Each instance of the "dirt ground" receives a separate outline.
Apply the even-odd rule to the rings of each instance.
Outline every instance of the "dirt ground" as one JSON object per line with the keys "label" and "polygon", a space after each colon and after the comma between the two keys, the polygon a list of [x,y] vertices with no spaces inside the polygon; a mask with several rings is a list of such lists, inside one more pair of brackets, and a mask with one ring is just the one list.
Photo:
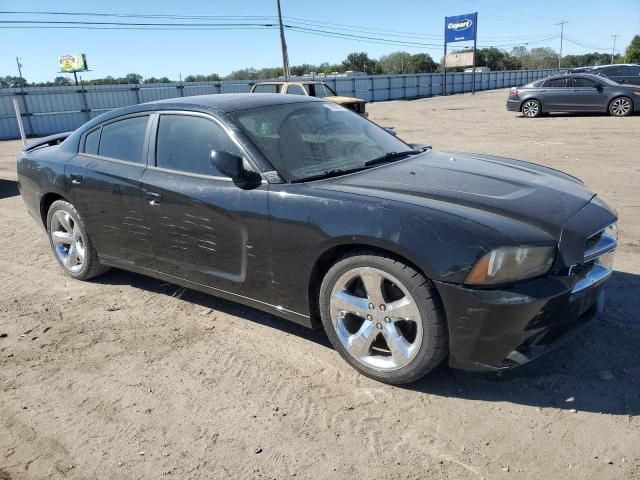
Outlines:
{"label": "dirt ground", "polygon": [[500,378],[457,372],[443,366],[419,383],[403,388],[387,386],[358,375],[342,361],[321,332],[310,331],[261,312],[138,275],[115,270],[91,283],[74,282],[61,274],[43,234],[28,215],[16,190],[14,159],[20,148],[19,142],[0,143],[0,271],[0,480],[58,478],[81,479],[107,478],[374,479],[640,479],[640,116],[620,119],[603,116],[552,116],[529,121],[505,110],[505,90],[462,96],[370,104],[371,118],[386,126],[395,126],[403,139],[433,144],[438,149],[488,153],[525,159],[558,168],[580,177],[619,209],[621,239],[604,315],[560,350]]}

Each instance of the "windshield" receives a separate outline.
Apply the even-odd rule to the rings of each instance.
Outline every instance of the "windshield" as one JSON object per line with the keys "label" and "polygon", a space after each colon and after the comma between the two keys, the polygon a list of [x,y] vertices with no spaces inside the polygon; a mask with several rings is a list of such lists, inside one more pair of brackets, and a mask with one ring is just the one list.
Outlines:
{"label": "windshield", "polygon": [[229,114],[286,181],[293,182],[313,177],[329,176],[365,168],[386,155],[389,161],[400,158],[402,155],[388,155],[414,152],[409,146],[381,128],[357,114],[331,102],[299,102],[238,111]]}

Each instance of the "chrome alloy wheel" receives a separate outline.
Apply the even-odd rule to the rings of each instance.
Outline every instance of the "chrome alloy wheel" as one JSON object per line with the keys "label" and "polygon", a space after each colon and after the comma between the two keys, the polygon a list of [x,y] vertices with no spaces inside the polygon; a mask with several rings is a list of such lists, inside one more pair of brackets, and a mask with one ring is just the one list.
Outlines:
{"label": "chrome alloy wheel", "polygon": [[539,114],[540,106],[538,102],[534,101],[528,101],[523,104],[522,108],[522,112],[524,116],[529,117],[535,117]]}
{"label": "chrome alloy wheel", "polygon": [[349,354],[366,366],[382,371],[397,370],[409,364],[416,356],[422,343],[423,331],[421,314],[412,296],[402,284],[391,275],[379,269],[370,267],[358,267],[345,272],[336,282],[332,290],[330,301],[330,314],[332,323],[338,338]]}
{"label": "chrome alloy wheel", "polygon": [[85,260],[86,249],[85,248],[85,240],[80,230],[78,222],[73,215],[63,210],[58,210],[52,215],[50,226],[50,235],[54,248],[56,254],[60,262],[65,268],[71,272],[76,273],[82,270]]}
{"label": "chrome alloy wheel", "polygon": [[615,116],[626,116],[631,111],[632,105],[630,100],[626,98],[617,98],[611,103],[610,110],[611,114]]}

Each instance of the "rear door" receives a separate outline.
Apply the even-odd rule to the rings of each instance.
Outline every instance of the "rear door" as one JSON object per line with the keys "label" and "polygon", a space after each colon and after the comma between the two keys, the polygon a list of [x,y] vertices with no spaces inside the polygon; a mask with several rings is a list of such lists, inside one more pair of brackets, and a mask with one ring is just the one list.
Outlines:
{"label": "rear door", "polygon": [[598,89],[595,81],[588,78],[580,77],[574,77],[570,79],[572,87],[572,96],[571,101],[576,110],[587,111],[601,111],[605,110],[606,104],[606,95],[603,88]]}
{"label": "rear door", "polygon": [[150,151],[150,163],[141,180],[145,198],[144,206],[151,233],[155,258],[154,270],[203,285],[270,303],[273,299],[271,280],[271,249],[269,233],[268,200],[268,184],[264,181],[249,188],[237,185],[215,169],[210,160],[210,150],[226,151],[246,157],[245,153],[230,136],[228,131],[217,119],[201,113],[167,111],[154,115],[153,124],[154,139]]}
{"label": "rear door", "polygon": [[540,99],[543,106],[543,111],[547,112],[552,111],[569,111],[571,89],[567,77],[560,77],[547,80],[539,91]]}
{"label": "rear door", "polygon": [[151,253],[151,244],[143,211],[142,194],[140,182],[146,166],[150,114],[135,114],[114,119],[95,128],[88,132],[81,138],[80,151],[66,166],[65,171],[70,199],[82,216],[88,231],[99,255],[137,264],[144,264]]}

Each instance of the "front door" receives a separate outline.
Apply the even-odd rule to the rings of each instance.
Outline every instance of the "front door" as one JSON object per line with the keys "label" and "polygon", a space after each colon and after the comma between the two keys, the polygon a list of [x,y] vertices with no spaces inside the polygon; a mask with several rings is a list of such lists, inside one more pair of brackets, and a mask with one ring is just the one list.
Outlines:
{"label": "front door", "polygon": [[571,79],[572,85],[572,98],[571,100],[576,110],[585,111],[602,111],[606,109],[606,96],[603,88],[597,88],[597,85],[595,81],[587,78],[579,77],[575,77]]}
{"label": "front door", "polygon": [[634,66],[621,66],[620,69],[620,80],[618,80],[618,83],[632,85],[640,85],[640,67]]}
{"label": "front door", "polygon": [[142,192],[140,182],[146,167],[148,125],[150,116],[146,114],[119,118],[97,127],[83,136],[79,153],[69,161],[65,168],[65,172],[70,200],[81,215],[99,256],[113,258],[129,263],[144,264],[151,255],[151,242],[143,211]]}
{"label": "front door", "polygon": [[151,232],[155,257],[155,269],[169,275],[210,287],[270,303],[273,299],[271,280],[271,254],[268,209],[268,184],[264,182],[249,188],[243,188],[218,172],[210,161],[211,149],[243,155],[240,148],[233,142],[221,124],[207,115],[183,112],[166,112],[155,116],[153,122],[156,139],[151,150],[149,167],[142,177],[145,213]]}

